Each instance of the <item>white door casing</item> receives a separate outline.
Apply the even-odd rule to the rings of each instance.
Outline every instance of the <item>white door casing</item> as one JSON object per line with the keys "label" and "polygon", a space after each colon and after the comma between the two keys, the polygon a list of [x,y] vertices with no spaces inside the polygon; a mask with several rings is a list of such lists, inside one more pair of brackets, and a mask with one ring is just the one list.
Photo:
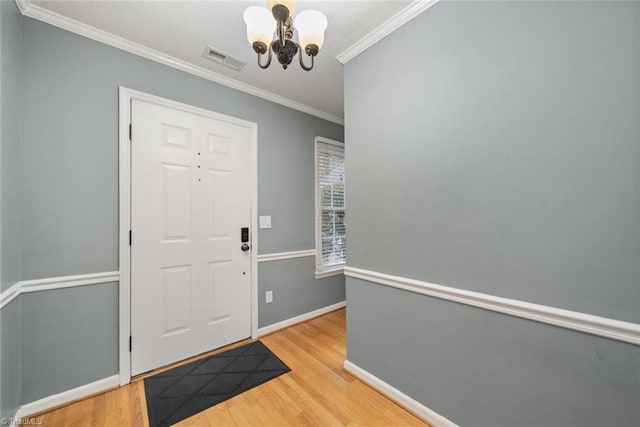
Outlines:
{"label": "white door casing", "polygon": [[[255,151],[256,125],[149,96],[139,98],[129,92],[132,124],[132,141],[130,147],[130,217],[133,242],[130,248],[130,327],[133,344],[128,377],[255,335],[257,331],[256,307],[255,250],[245,252],[241,250],[240,229],[245,226],[251,229],[252,244],[256,245],[255,232]],[[123,299],[125,278],[121,283],[121,310]],[[121,347],[121,383],[128,382],[123,376]],[[123,340],[123,316],[121,312],[121,344]]]}

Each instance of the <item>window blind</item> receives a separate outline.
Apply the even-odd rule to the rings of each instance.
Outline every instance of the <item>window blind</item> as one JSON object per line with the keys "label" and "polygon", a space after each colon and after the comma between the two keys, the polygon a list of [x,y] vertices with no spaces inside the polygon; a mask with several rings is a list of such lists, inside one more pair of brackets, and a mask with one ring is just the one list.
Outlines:
{"label": "window blind", "polygon": [[344,144],[338,142],[317,138],[316,143],[315,159],[316,185],[316,272],[324,272],[341,267],[346,261],[345,195]]}

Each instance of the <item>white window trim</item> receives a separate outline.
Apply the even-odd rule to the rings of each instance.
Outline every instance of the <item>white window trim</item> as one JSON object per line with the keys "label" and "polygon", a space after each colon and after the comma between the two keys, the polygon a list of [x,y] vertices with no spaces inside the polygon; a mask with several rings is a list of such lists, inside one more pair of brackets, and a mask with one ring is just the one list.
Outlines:
{"label": "white window trim", "polygon": [[339,275],[344,273],[344,269],[346,262],[328,267],[328,269],[318,270],[317,258],[321,257],[322,245],[322,241],[320,237],[321,233],[321,216],[318,214],[320,210],[319,189],[317,183],[318,152],[317,145],[319,142],[340,147],[344,150],[344,142],[334,140],[318,136],[314,141],[314,169],[315,207],[314,211],[315,223],[315,245],[316,249],[315,278],[318,279]]}
{"label": "white window trim", "polygon": [[345,265],[341,264],[338,269],[332,269],[325,271],[320,272],[316,271],[315,273],[315,277],[316,279],[320,279],[338,275],[340,275],[344,274],[344,269]]}

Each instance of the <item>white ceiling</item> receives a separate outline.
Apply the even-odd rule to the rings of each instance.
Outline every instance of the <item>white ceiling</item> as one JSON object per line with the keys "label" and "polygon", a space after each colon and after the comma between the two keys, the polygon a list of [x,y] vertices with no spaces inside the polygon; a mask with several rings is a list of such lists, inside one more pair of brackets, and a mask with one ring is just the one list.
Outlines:
{"label": "white ceiling", "polygon": [[[288,69],[284,70],[275,57],[269,69],[263,70],[257,66],[256,55],[247,41],[243,16],[244,10],[251,5],[265,5],[265,1],[197,1],[175,0],[166,1],[44,0],[31,0],[32,4],[214,72],[290,99],[338,117],[343,117],[343,68],[335,57],[409,4],[411,0],[366,0],[354,1],[334,0],[316,1],[298,0],[296,10],[315,9],[325,14],[329,22],[324,45],[316,59],[314,69],[307,73],[300,68],[296,57]],[[239,72],[206,59],[202,55],[207,44],[247,63],[243,70]]]}

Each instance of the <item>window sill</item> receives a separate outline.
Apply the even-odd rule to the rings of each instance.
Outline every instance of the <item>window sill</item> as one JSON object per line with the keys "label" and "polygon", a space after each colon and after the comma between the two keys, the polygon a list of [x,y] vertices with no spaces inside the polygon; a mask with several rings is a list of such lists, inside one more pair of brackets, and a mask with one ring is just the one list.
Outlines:
{"label": "window sill", "polygon": [[338,268],[326,271],[318,272],[317,270],[315,273],[315,277],[316,279],[320,279],[333,276],[340,275],[344,273],[344,266],[343,266],[338,267]]}

